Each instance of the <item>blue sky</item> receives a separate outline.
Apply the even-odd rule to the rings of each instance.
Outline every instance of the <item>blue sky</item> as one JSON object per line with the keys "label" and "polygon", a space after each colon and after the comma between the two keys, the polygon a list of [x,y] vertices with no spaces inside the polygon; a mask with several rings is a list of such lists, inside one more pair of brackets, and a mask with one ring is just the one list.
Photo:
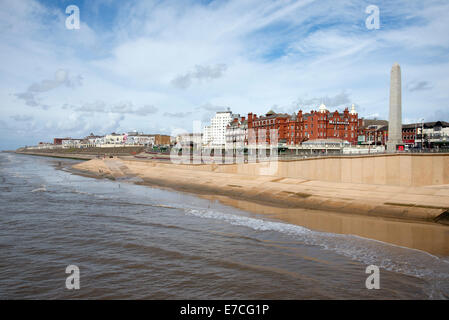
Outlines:
{"label": "blue sky", "polygon": [[[323,102],[332,110],[347,107],[354,103],[361,117],[388,118],[389,70],[395,61],[401,65],[403,85],[403,123],[425,120],[449,120],[449,20],[449,3],[445,1],[397,1],[309,0],[147,1],[75,1],[0,0],[0,149],[13,149],[23,145],[31,145],[57,137],[82,137],[92,132],[99,134],[136,130],[144,132],[173,134],[182,130],[191,131],[194,119],[205,123],[215,111],[230,107],[233,112],[245,115],[249,112],[264,113],[271,109],[281,112],[309,111]],[[66,7],[73,4],[79,6],[81,25],[80,30],[69,30],[65,28]],[[367,5],[378,5],[380,12],[380,30],[368,30],[365,25]]]}

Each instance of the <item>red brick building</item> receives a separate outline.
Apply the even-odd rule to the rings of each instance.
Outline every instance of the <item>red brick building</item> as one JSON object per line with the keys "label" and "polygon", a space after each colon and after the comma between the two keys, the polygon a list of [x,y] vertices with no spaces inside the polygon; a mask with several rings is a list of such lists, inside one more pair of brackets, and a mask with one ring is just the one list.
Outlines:
{"label": "red brick building", "polygon": [[[388,139],[388,120],[375,120],[363,119],[362,124],[359,129],[359,136],[361,137],[360,144],[373,145],[385,145]],[[420,134],[421,126],[423,124],[416,123],[412,124],[402,124],[402,140],[405,145],[413,146],[415,145],[415,141]]]}
{"label": "red brick building", "polygon": [[385,145],[386,141],[388,137],[388,121],[384,120],[370,119],[361,119],[361,125],[359,126],[359,130],[358,134],[360,138],[358,142],[359,144],[374,145]]}
{"label": "red brick building", "polygon": [[248,129],[254,129],[257,139],[259,130],[266,130],[266,139],[268,144],[270,142],[269,133],[269,129],[275,129],[278,134],[278,139],[279,143],[284,143],[288,145],[297,145],[305,141],[313,139],[340,139],[345,140],[353,144],[357,144],[359,126],[361,122],[353,104],[350,112],[347,107],[342,114],[337,111],[330,113],[323,104],[318,111],[312,111],[309,113],[303,113],[301,109],[297,114],[276,113],[270,110],[265,116],[258,116],[251,113],[248,114]]}
{"label": "red brick building", "polygon": [[249,132],[248,139],[251,140],[251,130],[254,130],[256,137],[257,141],[259,141],[258,133],[262,130],[266,130],[266,142],[270,144],[270,130],[275,129],[278,134],[278,141],[281,142],[281,140],[286,140],[290,121],[290,118],[293,116],[283,113],[276,113],[271,110],[264,116],[258,116],[252,113],[248,113],[248,119],[247,124]]}

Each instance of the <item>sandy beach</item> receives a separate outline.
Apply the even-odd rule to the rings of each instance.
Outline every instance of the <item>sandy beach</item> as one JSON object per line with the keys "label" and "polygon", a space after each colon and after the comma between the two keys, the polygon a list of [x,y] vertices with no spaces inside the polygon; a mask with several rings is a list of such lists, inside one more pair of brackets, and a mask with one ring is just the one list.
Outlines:
{"label": "sandy beach", "polygon": [[449,185],[413,187],[327,182],[285,177],[281,178],[270,176],[256,176],[219,172],[215,169],[201,165],[179,165],[149,161],[115,159],[95,159],[75,165],[75,169],[99,176],[120,179],[133,177],[142,183],[184,191],[192,193],[227,196],[231,198],[250,201],[285,208],[298,208],[362,214],[368,216],[377,216],[416,220],[445,222],[444,216],[449,206]]}
{"label": "sandy beach", "polygon": [[203,165],[179,165],[150,161],[114,159],[95,159],[77,164],[73,168],[81,173],[101,177],[119,180],[128,179],[139,184],[171,189],[195,194],[245,210],[316,230],[326,232],[353,234],[402,246],[414,248],[437,254],[449,255],[449,228],[446,217],[449,206],[449,186],[432,186],[412,187],[308,181],[295,178],[275,178],[271,176],[252,176],[211,171]]}

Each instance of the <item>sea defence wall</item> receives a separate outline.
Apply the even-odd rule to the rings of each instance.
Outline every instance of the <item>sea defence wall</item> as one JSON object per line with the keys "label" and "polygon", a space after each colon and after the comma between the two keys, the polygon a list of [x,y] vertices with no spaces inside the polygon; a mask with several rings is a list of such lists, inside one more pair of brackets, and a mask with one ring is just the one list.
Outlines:
{"label": "sea defence wall", "polygon": [[182,165],[182,167],[197,170],[239,174],[249,176],[269,175],[282,178],[298,178],[308,180],[315,180],[331,182],[372,184],[402,186],[420,186],[449,184],[449,153],[439,154],[389,154],[364,156],[313,158],[285,161],[280,161],[270,164],[266,162],[256,163],[246,163],[222,165],[211,164],[207,165]]}
{"label": "sea defence wall", "polygon": [[[118,158],[95,159],[76,164],[73,168],[86,174],[118,180],[122,179],[152,186],[166,187],[186,192],[217,196],[223,196],[235,199],[259,203],[282,208],[297,208],[359,214],[417,220],[433,221],[449,224],[448,156],[440,155],[432,156],[387,155],[372,157],[338,157],[276,162],[271,163],[272,167],[267,167],[267,163],[231,164],[226,165],[208,164],[175,164],[167,162],[140,159],[136,160]],[[431,170],[425,174],[421,171],[429,166]],[[364,168],[371,171],[364,176]]]}
{"label": "sea defence wall", "polygon": [[[396,154],[392,155],[380,155],[349,157],[336,157],[307,159],[295,161],[279,161],[277,170],[273,172],[275,176],[296,178],[334,182],[408,186],[417,186],[449,184],[449,154]],[[241,164],[236,165],[236,174],[256,175],[267,171],[267,165],[262,163],[256,163],[247,165]]]}

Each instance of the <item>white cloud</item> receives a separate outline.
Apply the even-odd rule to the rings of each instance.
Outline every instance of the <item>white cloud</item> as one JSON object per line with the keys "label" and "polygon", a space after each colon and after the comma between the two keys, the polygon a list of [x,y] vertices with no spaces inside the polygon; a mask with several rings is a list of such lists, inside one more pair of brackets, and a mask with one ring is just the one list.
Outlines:
{"label": "white cloud", "polygon": [[15,93],[16,97],[25,101],[26,105],[33,107],[41,106],[44,109],[48,109],[48,105],[42,104],[38,102],[38,94],[49,91],[64,85],[64,86],[73,88],[82,85],[82,76],[78,75],[74,77],[70,76],[69,71],[62,69],[60,69],[55,72],[53,79],[45,79],[35,83],[31,84],[25,92]]}
{"label": "white cloud", "polygon": [[222,77],[227,67],[225,64],[218,64],[214,66],[206,66],[196,65],[193,71],[190,71],[185,74],[177,76],[170,82],[176,87],[183,89],[187,88],[191,85],[193,80],[210,80],[208,81]]}
{"label": "white cloud", "polygon": [[30,121],[34,119],[32,116],[26,115],[15,115],[11,116],[12,119],[16,121]]}
{"label": "white cloud", "polygon": [[428,90],[432,88],[432,85],[427,81],[412,81],[407,84],[407,87],[408,91],[412,92],[415,91]]}

